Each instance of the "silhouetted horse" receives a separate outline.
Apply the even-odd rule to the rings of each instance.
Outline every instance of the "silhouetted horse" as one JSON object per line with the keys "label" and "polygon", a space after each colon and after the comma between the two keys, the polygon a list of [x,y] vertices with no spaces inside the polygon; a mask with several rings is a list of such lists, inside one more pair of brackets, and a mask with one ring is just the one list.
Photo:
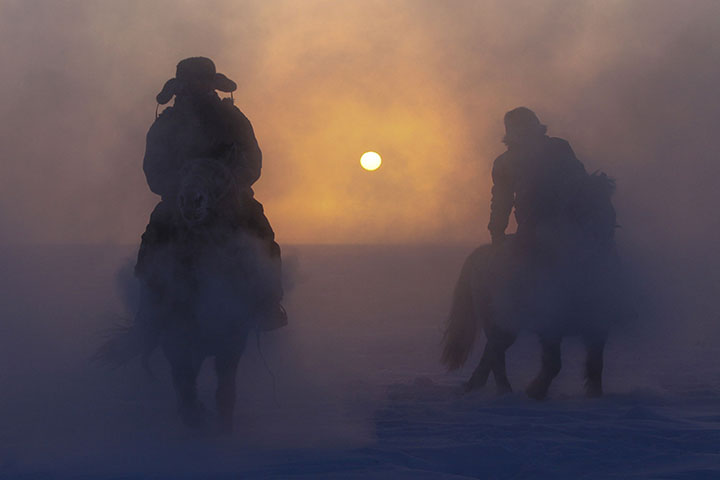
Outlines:
{"label": "silhouetted horse", "polygon": [[211,158],[200,158],[189,161],[183,169],[176,205],[169,205],[169,231],[162,245],[153,249],[141,282],[141,305],[133,325],[118,330],[97,352],[96,357],[106,363],[121,364],[137,355],[142,355],[144,364],[156,346],[161,346],[170,364],[181,416],[186,425],[196,429],[204,424],[205,412],[197,394],[196,379],[205,357],[214,356],[218,382],[216,399],[221,431],[231,431],[235,399],[235,379],[238,362],[244,350],[248,334],[277,297],[279,270],[260,240],[245,234],[238,227],[237,202],[242,202],[232,176],[222,162]]}
{"label": "silhouetted horse", "polygon": [[616,218],[611,199],[615,183],[604,174],[586,175],[577,187],[566,227],[535,235],[536,244],[528,249],[517,236],[512,235],[500,246],[484,245],[475,250],[465,261],[454,293],[452,306],[444,339],[442,362],[451,370],[461,367],[466,361],[476,339],[478,326],[483,329],[487,338],[487,343],[479,364],[465,386],[468,391],[485,385],[492,370],[499,392],[511,391],[505,368],[505,352],[514,342],[520,329],[528,329],[538,334],[542,348],[542,369],[526,390],[529,396],[538,399],[546,397],[550,385],[561,369],[561,338],[568,335],[581,336],[587,348],[586,371],[586,392],[588,396],[602,396],[603,351],[611,324],[633,313],[628,303],[614,242]]}

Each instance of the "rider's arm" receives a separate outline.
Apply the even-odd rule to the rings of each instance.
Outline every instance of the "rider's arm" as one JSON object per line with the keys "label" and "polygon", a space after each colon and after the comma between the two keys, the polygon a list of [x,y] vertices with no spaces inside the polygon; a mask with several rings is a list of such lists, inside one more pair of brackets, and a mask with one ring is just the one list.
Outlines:
{"label": "rider's arm", "polygon": [[555,198],[562,204],[569,205],[579,186],[584,184],[582,181],[587,175],[585,168],[581,161],[577,158],[569,143],[565,139],[554,138],[554,147],[553,156],[559,163],[559,169],[555,186]]}
{"label": "rider's arm", "polygon": [[493,181],[490,219],[488,228],[494,241],[502,239],[509,222],[509,218],[514,202],[514,192],[512,180],[503,156],[502,155],[495,160],[493,165],[492,176]]}
{"label": "rider's arm", "polygon": [[564,139],[554,138],[556,151],[555,157],[560,159],[563,163],[564,170],[569,177],[583,176],[587,173],[583,164],[576,156],[570,144]]}
{"label": "rider's arm", "polygon": [[146,140],[146,149],[143,164],[143,168],[149,188],[152,192],[166,198],[171,195],[176,186],[177,182],[173,154],[168,136],[168,114],[164,113],[155,121],[148,132]]}
{"label": "rider's arm", "polygon": [[235,150],[234,158],[231,159],[231,167],[240,183],[249,187],[259,179],[261,173],[262,163],[262,154],[255,136],[253,128],[247,117],[236,107],[233,107],[233,114],[232,139]]}

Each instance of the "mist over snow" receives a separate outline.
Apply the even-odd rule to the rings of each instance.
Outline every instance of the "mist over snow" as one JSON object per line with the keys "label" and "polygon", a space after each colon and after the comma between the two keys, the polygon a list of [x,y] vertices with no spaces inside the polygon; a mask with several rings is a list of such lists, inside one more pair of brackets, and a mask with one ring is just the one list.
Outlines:
{"label": "mist over snow", "polygon": [[[564,341],[564,367],[545,403],[532,402],[521,391],[538,370],[540,353],[536,338],[525,334],[508,352],[508,373],[517,393],[496,397],[492,387],[471,395],[460,396],[460,386],[478,361],[477,351],[465,369],[449,376],[439,367],[440,340],[454,280],[469,246],[322,246],[286,247],[286,254],[296,262],[295,285],[286,301],[291,325],[259,338],[262,355],[253,339],[239,365],[236,432],[232,438],[196,437],[180,426],[166,360],[158,351],[150,363],[158,380],[149,380],[136,361],[114,372],[101,369],[88,362],[105,328],[125,315],[126,298],[117,284],[126,284],[134,247],[45,246],[3,249],[0,368],[2,426],[0,430],[0,473],[6,479],[31,474],[66,478],[87,477],[164,478],[225,478],[233,472],[252,478],[436,478],[451,474],[484,477],[583,475],[600,478],[612,475],[647,478],[693,472],[713,476],[716,472],[718,372],[713,361],[719,350],[712,340],[689,343],[664,335],[614,332],[606,351],[605,398],[589,401],[582,394],[583,347],[574,339]],[[200,377],[200,398],[212,409],[215,379],[208,361]],[[660,305],[646,310],[657,315]]]}
{"label": "mist over snow", "polygon": [[[720,1],[591,1],[343,1],[149,2],[0,0],[0,324],[0,478],[232,478],[240,472],[244,478],[713,478],[720,475],[720,368],[720,215],[718,110],[720,103]],[[131,273],[139,238],[157,198],[148,191],[141,169],[146,131],[154,119],[155,97],[182,57],[206,54],[239,86],[234,99],[252,122],[264,155],[263,176],[254,189],[278,235],[288,276],[289,327],[250,340],[238,374],[236,433],[232,438],[195,437],[179,426],[167,363],[158,351],[150,362],[158,380],[148,379],[137,363],[109,372],[88,362],[107,327],[132,317],[137,291]],[[459,387],[476,365],[482,341],[464,370],[449,375],[438,365],[442,332],[460,265],[473,248],[487,241],[491,161],[502,152],[502,114],[519,104],[535,109],[551,135],[566,138],[589,171],[602,170],[617,180],[618,244],[637,299],[639,320],[612,332],[605,357],[605,398],[589,401],[582,396],[583,348],[572,338],[563,343],[563,368],[545,403],[532,402],[521,393],[540,367],[537,338],[524,334],[508,353],[508,373],[516,393],[495,398],[492,388],[462,397]],[[369,149],[383,154],[383,168],[372,174],[360,171],[358,156]],[[200,398],[211,407],[215,380],[208,364],[200,376]]]}

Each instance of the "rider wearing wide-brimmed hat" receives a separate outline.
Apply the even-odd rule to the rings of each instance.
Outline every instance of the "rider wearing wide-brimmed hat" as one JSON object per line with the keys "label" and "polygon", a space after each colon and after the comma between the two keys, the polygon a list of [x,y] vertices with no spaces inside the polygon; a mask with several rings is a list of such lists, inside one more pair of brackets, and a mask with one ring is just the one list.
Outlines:
{"label": "rider wearing wide-brimmed hat", "polygon": [[[266,243],[271,256],[280,261],[280,247],[275,241],[274,233],[260,203],[254,197],[252,186],[261,175],[262,155],[250,121],[235,105],[232,98],[220,99],[215,90],[230,93],[237,89],[235,82],[217,72],[213,61],[204,57],[191,57],[178,62],[175,77],[167,81],[157,97],[158,104],[166,104],[175,96],[174,105],[166,109],[158,116],[148,132],[143,167],[150,190],[162,197],[152,214],[142,240],[135,271],[141,279],[147,274],[149,259],[155,250],[170,241],[175,233],[172,214],[180,184],[180,177],[184,164],[189,159],[207,157],[221,159],[232,174],[240,200],[231,214],[237,227],[257,236]],[[278,299],[279,317],[285,317]]]}

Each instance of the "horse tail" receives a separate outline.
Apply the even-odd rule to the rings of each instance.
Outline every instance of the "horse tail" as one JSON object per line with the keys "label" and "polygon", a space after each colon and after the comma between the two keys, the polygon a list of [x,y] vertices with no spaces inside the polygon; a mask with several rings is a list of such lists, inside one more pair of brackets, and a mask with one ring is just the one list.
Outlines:
{"label": "horse tail", "polygon": [[105,340],[95,352],[92,356],[90,360],[112,368],[117,368],[125,364],[141,354],[139,339],[137,333],[137,329],[132,325],[117,325],[104,332]]}
{"label": "horse tail", "polygon": [[452,304],[443,340],[443,351],[441,357],[441,363],[447,367],[449,371],[455,370],[463,366],[472,350],[476,339],[478,326],[480,322],[479,313],[475,310],[473,290],[473,272],[478,266],[479,260],[486,264],[484,260],[490,256],[489,246],[483,246],[471,253],[464,263],[454,290]]}
{"label": "horse tail", "polygon": [[141,364],[150,377],[154,377],[149,365],[150,356],[159,343],[157,335],[153,335],[145,325],[137,323],[118,325],[109,329],[105,333],[105,340],[91,357],[91,361],[112,369],[119,368],[140,356]]}

